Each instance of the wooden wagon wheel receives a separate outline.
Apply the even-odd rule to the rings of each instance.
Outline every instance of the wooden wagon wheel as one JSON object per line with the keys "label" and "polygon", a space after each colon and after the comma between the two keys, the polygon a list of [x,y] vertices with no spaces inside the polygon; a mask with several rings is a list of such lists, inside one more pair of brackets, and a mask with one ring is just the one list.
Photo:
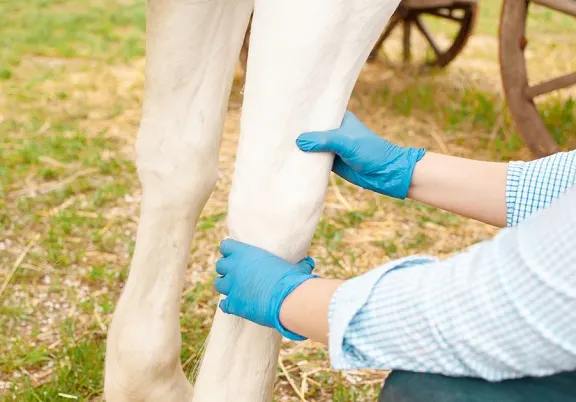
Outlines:
{"label": "wooden wagon wheel", "polygon": [[[528,43],[525,35],[526,29],[526,21],[529,3],[525,0],[504,0],[501,13],[499,40],[499,52],[501,76],[508,107],[521,137],[532,152],[537,156],[545,156],[559,151],[559,147],[547,129],[533,100],[541,95],[576,84],[576,73],[568,74],[533,86],[529,86],[524,51]],[[576,17],[576,0],[533,0],[539,4]]]}
{"label": "wooden wagon wheel", "polygon": [[[403,34],[403,58],[406,63],[412,60],[411,44],[411,32],[415,29],[425,38],[434,55],[432,59],[425,60],[423,64],[427,66],[444,67],[453,60],[464,47],[473,29],[477,13],[477,4],[475,0],[404,0],[393,15],[369,56],[368,61],[374,61],[382,47],[384,42],[396,27],[402,24]],[[422,19],[428,16],[451,22],[458,26],[458,30],[449,47],[444,49],[438,45],[432,33]],[[251,17],[240,55],[240,62],[244,72],[246,71],[247,59],[252,17]]]}
{"label": "wooden wagon wheel", "polygon": [[[400,5],[390,20],[387,26],[375,45],[367,61],[375,61],[385,42],[396,28],[402,26],[402,54],[404,62],[410,62],[413,55],[412,48],[412,31],[417,31],[423,36],[432,54],[432,58],[427,58],[421,63],[425,66],[434,67],[443,67],[447,65],[461,52],[473,30],[477,13],[477,1],[465,0],[460,1],[440,0],[404,0]],[[424,21],[424,17],[431,17],[454,24],[457,30],[448,47],[442,48]]]}

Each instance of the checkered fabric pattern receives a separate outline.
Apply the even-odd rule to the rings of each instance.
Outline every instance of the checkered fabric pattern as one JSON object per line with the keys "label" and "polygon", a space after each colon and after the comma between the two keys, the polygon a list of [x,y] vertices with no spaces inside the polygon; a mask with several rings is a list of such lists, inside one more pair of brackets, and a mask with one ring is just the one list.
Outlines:
{"label": "checkered fabric pattern", "polygon": [[576,180],[576,151],[571,151],[557,154],[530,162],[509,162],[506,191],[507,211],[507,226],[514,226],[527,217],[539,210],[546,208],[557,198],[569,189]]}
{"label": "checkered fabric pattern", "polygon": [[561,154],[531,162],[514,162],[509,165],[507,200],[509,227],[500,231],[493,239],[480,243],[453,257],[442,261],[426,256],[411,257],[389,263],[341,285],[332,298],[329,315],[330,329],[330,357],[332,366],[337,369],[367,368],[398,369],[416,372],[440,373],[445,375],[478,377],[493,381],[526,376],[543,376],[567,370],[576,370],[576,215],[575,152]]}

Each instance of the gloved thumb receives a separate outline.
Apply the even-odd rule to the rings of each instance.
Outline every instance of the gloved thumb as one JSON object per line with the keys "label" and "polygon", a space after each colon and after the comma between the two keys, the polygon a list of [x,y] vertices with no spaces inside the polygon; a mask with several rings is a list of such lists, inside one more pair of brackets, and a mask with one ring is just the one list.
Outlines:
{"label": "gloved thumb", "polygon": [[301,268],[304,271],[310,274],[315,267],[315,262],[311,257],[307,256],[298,263],[297,266]]}
{"label": "gloved thumb", "polygon": [[307,152],[327,152],[340,153],[344,148],[342,141],[342,136],[333,130],[328,131],[304,133],[297,138],[296,143],[300,150]]}

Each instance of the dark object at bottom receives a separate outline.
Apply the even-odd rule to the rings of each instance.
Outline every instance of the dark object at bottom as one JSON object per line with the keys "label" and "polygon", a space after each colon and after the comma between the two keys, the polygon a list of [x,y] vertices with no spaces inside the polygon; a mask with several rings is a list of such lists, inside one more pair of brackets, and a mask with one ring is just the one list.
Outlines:
{"label": "dark object at bottom", "polygon": [[576,372],[569,372],[541,378],[526,378],[493,383],[479,379],[447,377],[442,375],[394,371],[386,380],[385,385],[379,397],[379,402],[576,402]]}

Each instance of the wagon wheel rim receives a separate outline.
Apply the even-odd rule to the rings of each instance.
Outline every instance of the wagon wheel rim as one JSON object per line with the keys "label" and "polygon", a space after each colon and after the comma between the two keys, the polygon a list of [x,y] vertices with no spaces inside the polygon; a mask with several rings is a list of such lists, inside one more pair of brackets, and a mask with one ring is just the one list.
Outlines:
{"label": "wagon wheel rim", "polygon": [[[426,60],[425,65],[433,67],[444,67],[450,63],[462,50],[466,44],[474,28],[477,12],[477,5],[473,3],[460,4],[449,7],[434,9],[414,10],[409,15],[413,22],[413,24],[419,32],[426,40],[435,57],[433,60]],[[428,15],[452,21],[453,21],[461,26],[453,40],[452,45],[443,51],[436,42],[433,35],[429,30],[423,20],[423,15]],[[462,11],[463,15],[459,17],[454,14],[458,11]]]}
{"label": "wagon wheel rim", "polygon": [[[376,43],[369,60],[375,60],[381,48],[392,32],[400,26],[402,27],[402,58],[404,63],[411,62],[414,57],[412,51],[414,31],[423,38],[434,56],[432,59],[425,59],[421,67],[446,67],[463,49],[474,28],[477,14],[477,3],[462,2],[447,6],[432,8],[421,8],[413,9],[400,6],[395,14],[396,17],[391,19],[384,32]],[[451,39],[451,43],[449,47],[442,49],[423,17],[432,17],[452,22],[458,26],[456,34]]]}
{"label": "wagon wheel rim", "polygon": [[526,20],[529,5],[529,1],[504,0],[502,7],[500,23],[499,46],[500,68],[504,92],[509,110],[516,126],[520,136],[535,156],[545,156],[559,151],[560,148],[546,126],[534,101],[538,97],[560,89],[576,85],[576,72],[568,74],[541,82],[535,85],[530,85],[524,52],[528,44],[526,37]]}

